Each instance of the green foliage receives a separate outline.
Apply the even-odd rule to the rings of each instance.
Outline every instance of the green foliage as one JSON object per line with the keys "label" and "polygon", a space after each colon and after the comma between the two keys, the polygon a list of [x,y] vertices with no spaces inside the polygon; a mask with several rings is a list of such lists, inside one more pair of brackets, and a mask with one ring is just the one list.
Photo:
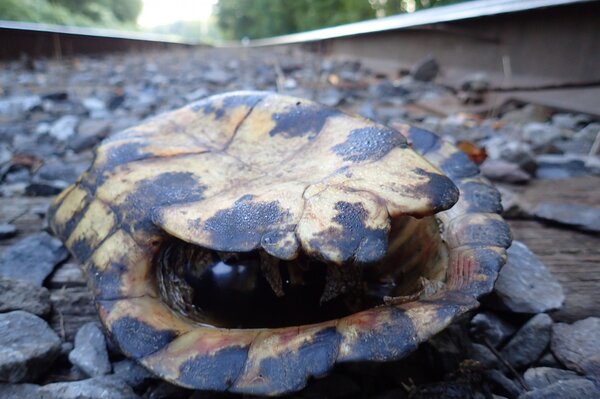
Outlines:
{"label": "green foliage", "polygon": [[454,3],[462,0],[219,0],[215,8],[218,20],[218,24],[222,31],[224,37],[231,39],[240,39],[244,37],[255,38],[274,36],[338,25],[378,17],[417,10],[430,7]]}
{"label": "green foliage", "polygon": [[143,0],[0,0],[0,19],[68,25],[106,27],[116,28],[134,24],[141,10]]}

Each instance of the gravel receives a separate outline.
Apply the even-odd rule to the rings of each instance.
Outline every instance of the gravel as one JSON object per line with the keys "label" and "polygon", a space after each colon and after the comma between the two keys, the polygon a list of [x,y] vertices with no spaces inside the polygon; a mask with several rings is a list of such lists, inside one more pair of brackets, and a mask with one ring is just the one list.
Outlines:
{"label": "gravel", "polygon": [[17,280],[0,277],[0,313],[21,310],[40,316],[48,315],[51,309],[50,293],[47,289],[28,282],[23,280]]}
{"label": "gravel", "polygon": [[494,289],[494,293],[499,300],[501,306],[513,312],[534,314],[558,308],[563,304],[565,297],[561,286],[545,266],[527,247],[524,243],[514,240],[508,251],[508,260],[506,264],[501,270]]}
{"label": "gravel", "polygon": [[505,359],[515,368],[520,368],[528,366],[534,363],[542,354],[550,342],[553,321],[547,314],[541,313],[533,317],[518,330],[508,343],[504,346],[500,352]]}
{"label": "gravel", "polygon": [[566,366],[570,369],[590,376],[600,380],[600,318],[596,317],[592,317],[580,320],[572,324],[558,323],[553,327],[552,336],[551,348],[555,356]]}
{"label": "gravel", "polygon": [[66,249],[59,240],[44,232],[36,233],[19,241],[6,249],[0,256],[0,276],[29,281],[34,284],[40,286],[57,265],[67,259],[68,253]]}
{"label": "gravel", "polygon": [[72,364],[78,367],[90,377],[97,377],[110,373],[112,368],[109,360],[105,338],[103,333],[96,323],[91,322],[84,325],[80,328],[75,337],[75,348],[70,352],[68,357]]}
{"label": "gravel", "polygon": [[45,372],[60,353],[61,342],[58,336],[48,325],[45,321],[38,317],[29,313],[21,311],[16,311],[8,313],[0,314],[0,381],[10,382],[14,383],[18,382],[33,381]]}

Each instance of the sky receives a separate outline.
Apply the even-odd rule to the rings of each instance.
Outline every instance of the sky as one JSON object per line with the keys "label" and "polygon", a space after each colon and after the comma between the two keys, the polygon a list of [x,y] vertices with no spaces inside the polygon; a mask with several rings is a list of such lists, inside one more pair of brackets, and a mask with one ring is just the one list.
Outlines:
{"label": "sky", "polygon": [[211,14],[213,6],[217,0],[143,0],[143,8],[138,20],[139,25],[146,28],[151,28],[157,26],[164,25],[183,20],[206,20]]}

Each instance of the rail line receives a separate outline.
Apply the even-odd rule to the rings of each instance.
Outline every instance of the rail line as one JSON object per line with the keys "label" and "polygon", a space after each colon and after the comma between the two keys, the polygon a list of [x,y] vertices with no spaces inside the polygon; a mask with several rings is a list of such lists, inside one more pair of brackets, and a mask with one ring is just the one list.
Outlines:
{"label": "rail line", "polygon": [[[257,51],[261,48],[288,47],[319,52],[328,57],[359,59],[369,67],[386,72],[395,72],[408,69],[426,57],[433,56],[443,68],[439,79],[449,86],[458,87],[465,76],[476,72],[485,74],[494,88],[504,96],[516,92],[526,101],[544,101],[551,106],[595,114],[600,112],[600,0],[477,0],[469,2],[301,33],[244,42],[222,42],[211,46],[220,48],[247,47],[249,51]],[[177,37],[142,33],[126,33],[101,29],[79,28],[6,21],[0,21],[0,58],[9,59],[25,55],[32,57],[46,56],[57,57],[108,52],[154,50],[177,47],[207,47],[207,44],[185,41]]]}

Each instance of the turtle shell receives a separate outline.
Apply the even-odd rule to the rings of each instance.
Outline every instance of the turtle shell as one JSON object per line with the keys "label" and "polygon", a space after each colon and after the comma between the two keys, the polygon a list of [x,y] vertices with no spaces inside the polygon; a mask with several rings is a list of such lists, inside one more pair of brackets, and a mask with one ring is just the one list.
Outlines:
{"label": "turtle shell", "polygon": [[[274,395],[302,389],[310,377],[324,376],[337,362],[382,361],[400,359],[460,315],[477,306],[476,297],[491,290],[511,239],[509,229],[498,214],[501,210],[499,194],[479,173],[477,167],[458,149],[429,132],[403,125],[396,130],[301,99],[263,92],[234,92],[205,99],[109,137],[98,147],[92,167],[56,198],[49,212],[50,227],[82,265],[86,272],[102,324],[120,349],[156,375],[178,385],[195,389]],[[377,304],[330,318],[319,315],[319,306],[309,308],[307,322],[295,324],[241,326],[220,324],[210,318],[195,318],[173,304],[165,290],[180,280],[160,277],[156,267],[167,242],[203,250],[203,254],[256,254],[289,266],[302,258],[339,276],[350,275],[352,270],[370,274],[380,288],[392,284]],[[268,312],[266,308],[255,305],[239,317]],[[212,305],[221,301],[218,290],[206,303]],[[176,253],[175,262],[183,262],[187,249]]]}

